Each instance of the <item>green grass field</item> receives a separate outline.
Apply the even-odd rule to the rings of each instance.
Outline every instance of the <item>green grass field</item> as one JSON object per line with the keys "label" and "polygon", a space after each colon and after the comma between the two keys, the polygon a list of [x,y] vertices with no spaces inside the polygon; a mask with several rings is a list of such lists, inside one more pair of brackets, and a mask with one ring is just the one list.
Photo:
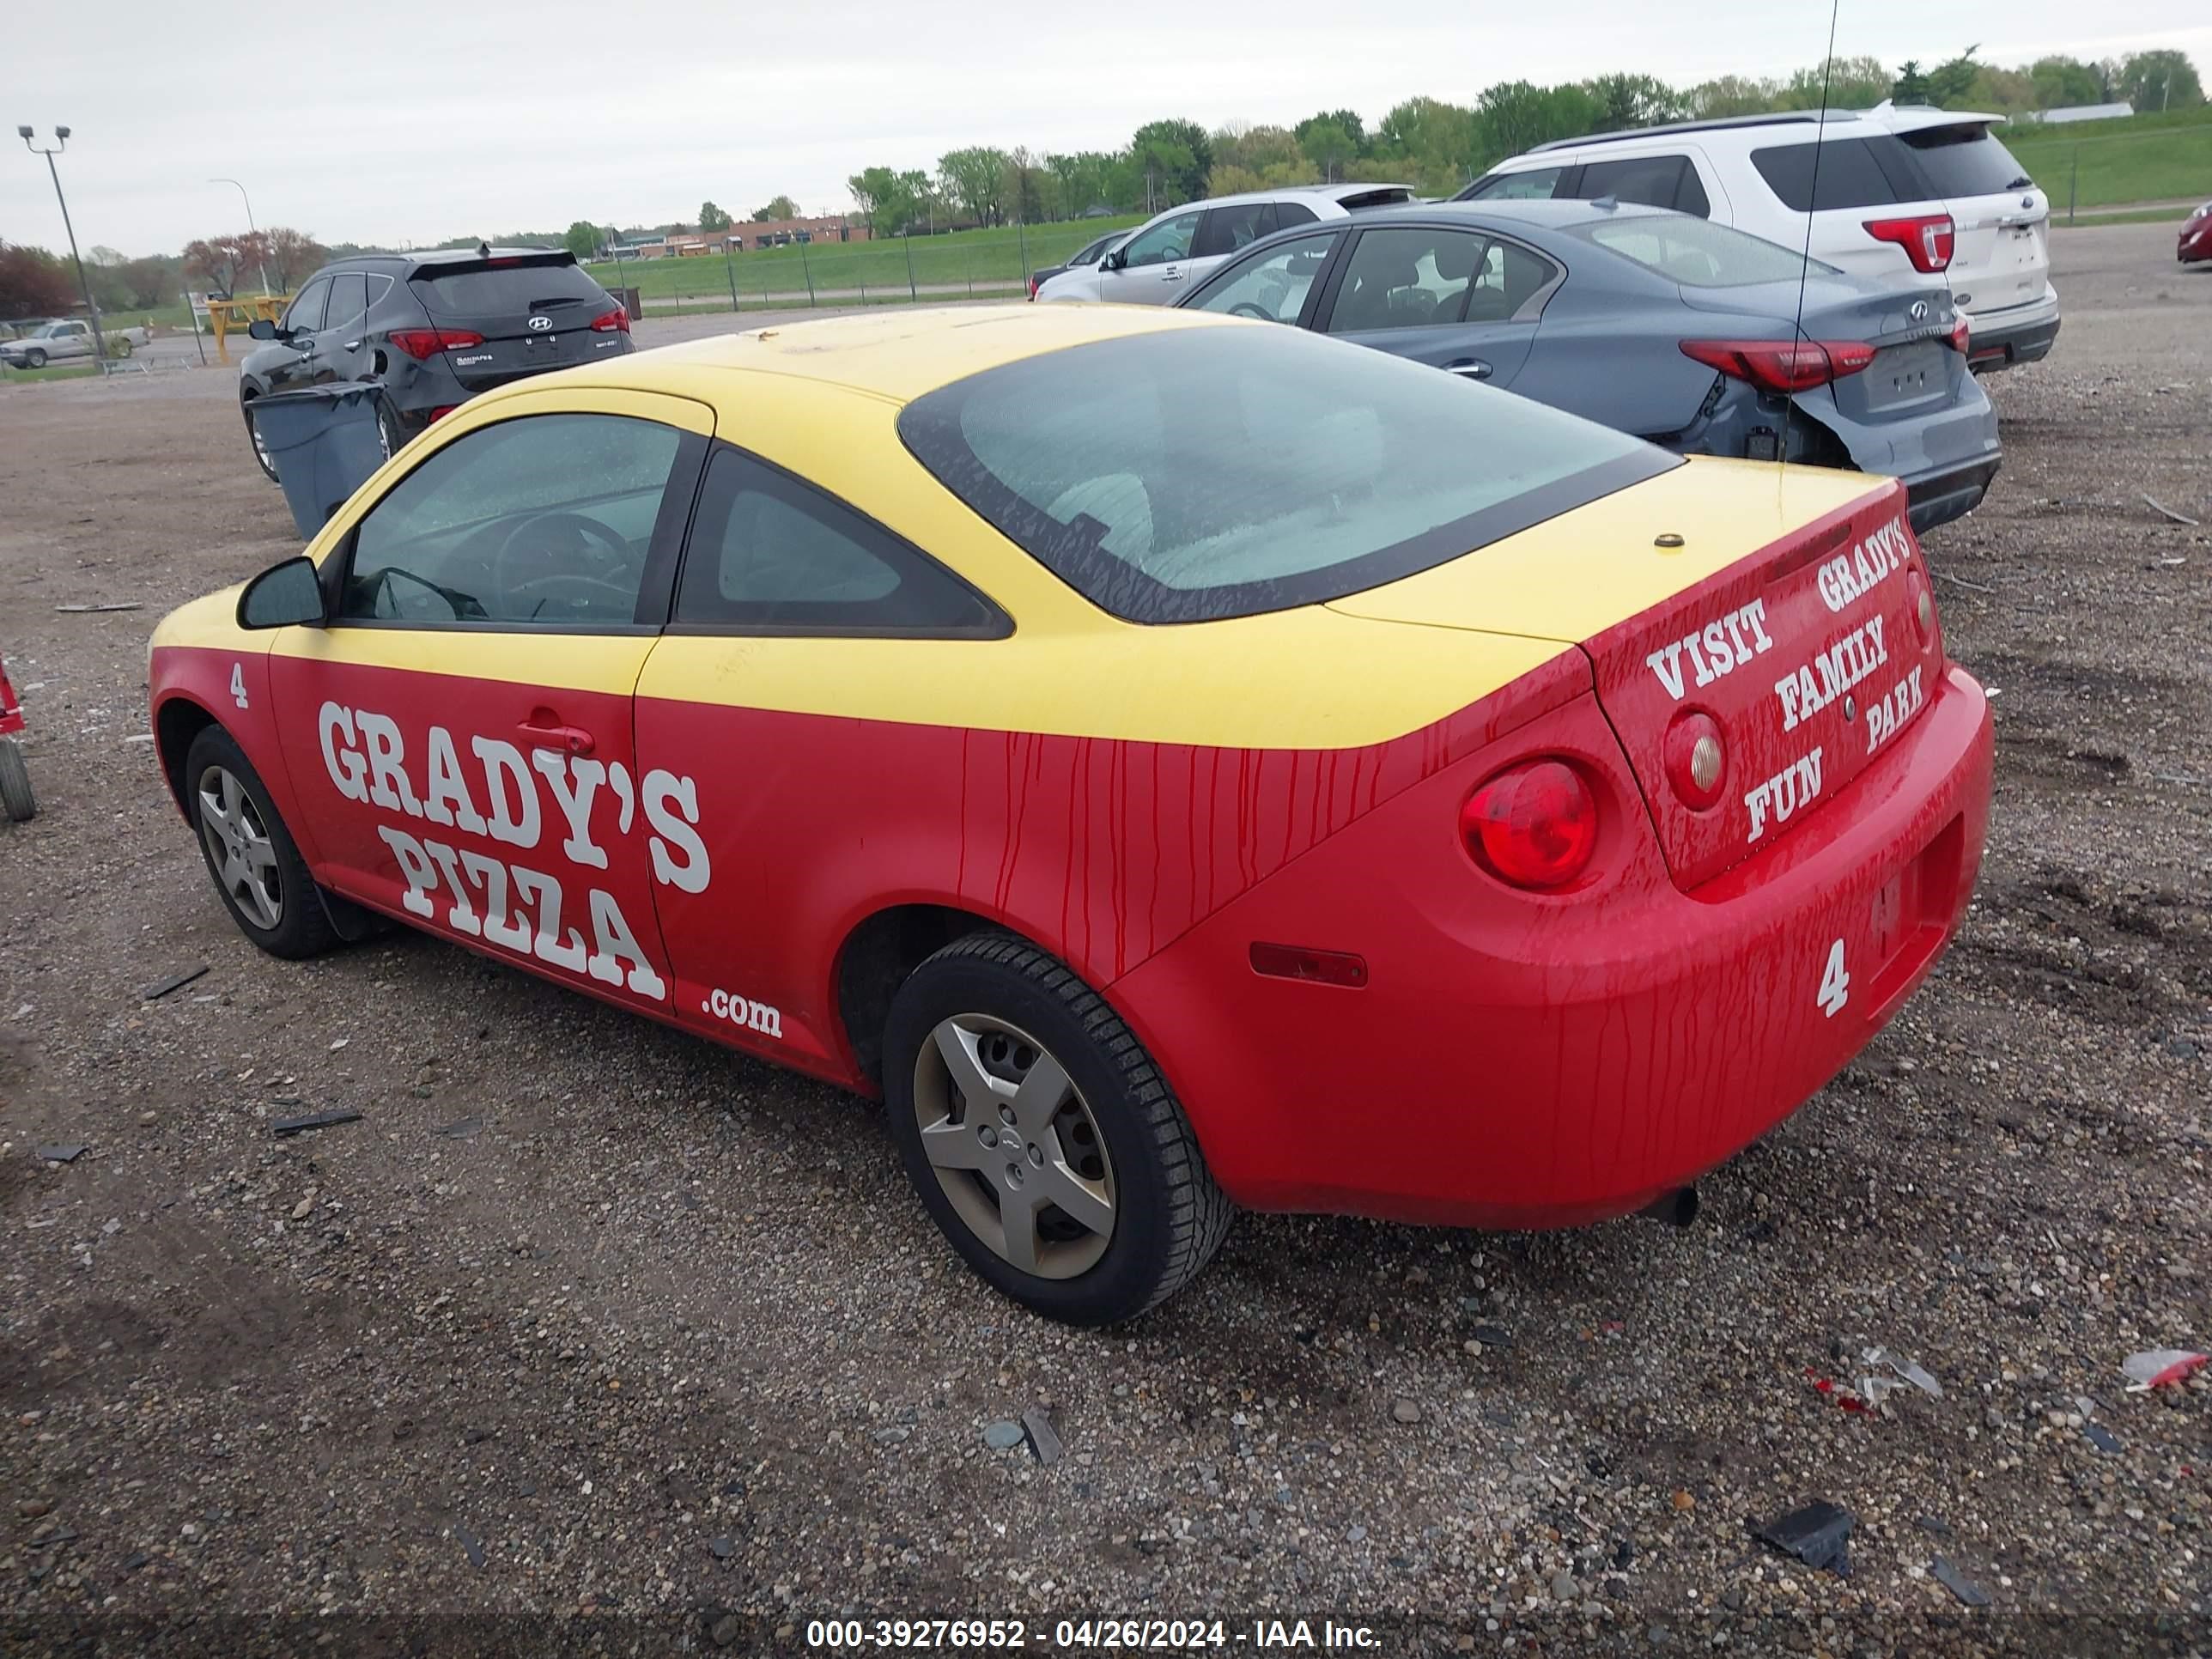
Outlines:
{"label": "green grass field", "polygon": [[0,385],[92,377],[97,373],[96,367],[89,362],[49,365],[40,368],[16,368],[0,365]]}
{"label": "green grass field", "polygon": [[599,262],[586,267],[606,287],[638,287],[648,314],[668,309],[729,308],[733,276],[741,308],[760,304],[771,294],[783,303],[804,303],[810,286],[816,295],[837,294],[841,302],[905,300],[917,289],[924,298],[946,298],[944,289],[1004,292],[1021,288],[1030,270],[1052,265],[1107,231],[1142,222],[1142,216],[1021,227],[1001,227],[927,237],[746,250],[731,256],[633,260]]}
{"label": "green grass field", "polygon": [[2082,208],[2185,198],[2198,200],[2212,196],[2212,105],[2182,112],[2051,127],[2014,127],[2001,131],[2004,143],[2051,199],[2054,218],[2063,221],[2069,200]]}

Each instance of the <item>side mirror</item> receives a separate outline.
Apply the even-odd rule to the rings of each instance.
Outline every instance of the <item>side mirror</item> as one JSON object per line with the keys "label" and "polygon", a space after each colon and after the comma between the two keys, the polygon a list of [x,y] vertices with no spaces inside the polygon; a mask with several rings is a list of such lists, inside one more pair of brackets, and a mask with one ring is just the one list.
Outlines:
{"label": "side mirror", "polygon": [[1103,270],[1111,271],[1123,270],[1127,264],[1126,253],[1120,250],[1113,250],[1105,254],[1099,262]]}
{"label": "side mirror", "polygon": [[252,320],[248,331],[249,337],[257,341],[274,341],[279,338],[279,331],[276,321],[263,318]]}
{"label": "side mirror", "polygon": [[236,620],[241,629],[258,630],[291,626],[322,626],[325,621],[325,601],[319,571],[312,561],[302,556],[289,559],[264,571],[247,584],[239,599]]}

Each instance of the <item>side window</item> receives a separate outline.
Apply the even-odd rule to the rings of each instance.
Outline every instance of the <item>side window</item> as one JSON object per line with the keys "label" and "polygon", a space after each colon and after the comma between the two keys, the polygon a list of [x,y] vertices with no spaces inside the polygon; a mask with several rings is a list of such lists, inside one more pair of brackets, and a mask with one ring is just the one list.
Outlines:
{"label": "side window", "polygon": [[732,448],[719,447],[709,462],[680,574],[673,620],[679,624],[824,634],[1000,637],[1012,630],[1001,611],[942,567],[837,500]]}
{"label": "side window", "polygon": [[325,329],[338,330],[353,326],[361,321],[366,310],[366,287],[364,276],[359,273],[343,273],[333,277],[325,325]]}
{"label": "side window", "polygon": [[1497,175],[1480,182],[1461,199],[1487,200],[1552,199],[1569,169],[1562,166],[1534,168]]}
{"label": "side window", "polygon": [[1193,308],[1295,324],[1330,253],[1344,233],[1340,229],[1331,229],[1250,254],[1216,274],[1190,303]]}
{"label": "side window", "polygon": [[1582,199],[1593,200],[1609,196],[1618,201],[1671,210],[1675,206],[1681,176],[1687,166],[1686,158],[1679,155],[1658,155],[1588,163],[1574,193]]}
{"label": "side window", "polygon": [[1126,264],[1131,268],[1177,261],[1188,257],[1204,214],[1194,210],[1149,228],[1126,245]]}
{"label": "side window", "polygon": [[372,311],[382,302],[390,292],[394,280],[390,276],[370,273],[366,277],[366,308]]}
{"label": "side window", "polygon": [[471,432],[439,448],[391,489],[356,526],[338,611],[340,620],[430,626],[466,624],[627,626],[633,622],[653,531],[682,437],[675,428],[632,417],[586,414],[526,416]]}
{"label": "side window", "polygon": [[1785,208],[1795,213],[1893,205],[1902,198],[1870,144],[1863,139],[1831,139],[1823,143],[1804,143],[1753,149],[1751,156],[1754,167]]}
{"label": "side window", "polygon": [[1352,252],[1327,328],[1334,334],[1457,323],[1464,313],[1471,286],[1484,262],[1484,238],[1470,232],[1430,228],[1394,228],[1365,231]]}
{"label": "side window", "polygon": [[1499,323],[1512,320],[1525,304],[1554,278],[1559,270],[1550,260],[1516,244],[1495,240],[1487,246],[1468,298],[1464,320],[1470,323]]}
{"label": "side window", "polygon": [[1711,201],[1694,161],[1686,161],[1675,204],[1677,210],[1701,218],[1710,218],[1711,215]]}
{"label": "side window", "polygon": [[1195,258],[1219,257],[1231,254],[1270,232],[1276,227],[1272,203],[1255,202],[1218,207],[1206,211],[1191,252]]}
{"label": "side window", "polygon": [[1305,204],[1291,201],[1279,201],[1273,204],[1275,215],[1275,229],[1286,229],[1318,222],[1318,216]]}
{"label": "side window", "polygon": [[286,313],[283,325],[289,331],[296,333],[312,333],[321,329],[331,286],[329,278],[317,278],[301,291]]}

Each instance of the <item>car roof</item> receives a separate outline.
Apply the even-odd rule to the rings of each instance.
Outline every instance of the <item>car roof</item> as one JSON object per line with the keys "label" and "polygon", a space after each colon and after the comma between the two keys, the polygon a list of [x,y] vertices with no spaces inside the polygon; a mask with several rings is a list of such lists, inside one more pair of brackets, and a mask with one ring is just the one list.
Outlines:
{"label": "car roof", "polygon": [[1403,190],[1413,194],[1413,187],[1398,181],[1345,183],[1290,185],[1198,199],[1167,209],[1152,216],[1155,220],[1195,210],[1241,204],[1306,198],[1334,202],[1378,191]]}
{"label": "car roof", "polygon": [[1880,131],[1916,131],[1930,126],[1999,123],[2004,117],[1974,112],[1948,112],[1926,105],[1896,105],[1886,100],[1867,111],[1841,109],[1789,111],[1663,124],[1550,141],[1532,147],[1524,155],[1692,134],[1771,126],[1834,127],[1865,124]]}
{"label": "car roof", "polygon": [[362,253],[335,259],[319,268],[316,273],[368,268],[410,267],[420,268],[454,263],[475,263],[485,258],[518,258],[562,254],[567,250],[535,246],[495,246],[484,251],[477,247],[424,250],[404,253],[385,252]]}
{"label": "car roof", "polygon": [[480,404],[556,383],[668,392],[715,405],[759,394],[757,375],[769,374],[815,381],[903,404],[951,382],[1017,361],[1091,343],[1182,328],[1238,325],[1237,320],[1158,307],[1114,306],[1066,302],[1046,305],[1019,303],[952,307],[908,307],[732,333],[636,353],[519,382],[475,399]]}

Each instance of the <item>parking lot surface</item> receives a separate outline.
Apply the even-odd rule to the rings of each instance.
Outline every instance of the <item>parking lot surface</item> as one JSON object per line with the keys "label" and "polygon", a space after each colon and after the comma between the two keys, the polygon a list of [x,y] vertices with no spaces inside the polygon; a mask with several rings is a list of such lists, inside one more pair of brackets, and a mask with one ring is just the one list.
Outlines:
{"label": "parking lot surface", "polygon": [[[842,1613],[1016,1620],[1050,1644],[1058,1620],[1221,1618],[1229,1648],[1267,1618],[1369,1625],[1383,1652],[2203,1653],[2212,1614],[2212,1385],[2126,1393],[2119,1362],[2134,1349],[2206,1345],[2212,1143],[2212,536],[2146,503],[2212,524],[2212,272],[2179,273],[2163,225],[2057,234],[2065,330],[2049,362],[1996,379],[2007,459],[1986,506],[1927,539],[1953,651],[1996,695],[1997,790],[1980,894],[1955,950],[1873,1049],[1766,1141],[1709,1176],[1693,1228],[1626,1221],[1569,1235],[1483,1237],[1325,1218],[1243,1218],[1210,1275],[1133,1328],[1083,1334],[1021,1314],[960,1268],[911,1195],[880,1121],[861,1103],[411,933],[297,966],[258,956],[228,924],[144,743],[144,639],[165,609],[296,550],[283,496],[258,475],[221,370],[0,388],[0,652],[26,702],[39,818],[0,831],[0,1632],[27,1653],[90,1637],[143,1652],[799,1651],[811,1620]],[[1818,1498],[1853,1515],[1848,1578],[1782,1557],[1749,1528]],[[1904,1387],[1874,1413],[1838,1407],[1876,1344],[1933,1374],[1942,1397]],[[986,1435],[1039,1411],[1064,1455]],[[342,1109],[360,1121],[279,1139],[274,1121]],[[204,963],[204,975],[154,1001],[146,988]]]}

